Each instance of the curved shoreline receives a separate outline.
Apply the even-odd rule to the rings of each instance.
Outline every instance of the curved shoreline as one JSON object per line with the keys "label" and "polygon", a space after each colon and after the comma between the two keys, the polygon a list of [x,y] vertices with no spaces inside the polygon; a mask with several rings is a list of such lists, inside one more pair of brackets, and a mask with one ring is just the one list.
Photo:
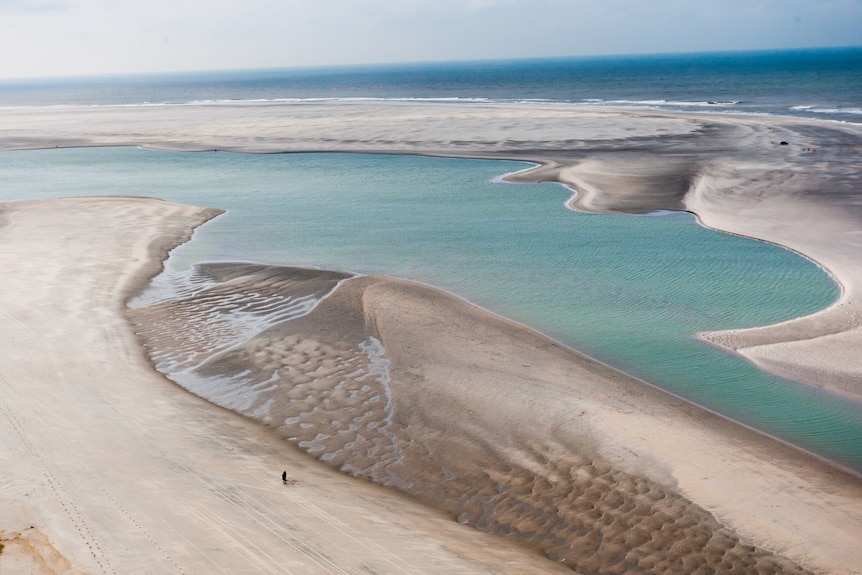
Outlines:
{"label": "curved shoreline", "polygon": [[[713,513],[718,521],[773,551],[800,544],[810,559],[811,547],[797,538],[809,529],[783,512],[769,521],[793,526],[794,535],[763,531],[762,519],[793,508],[789,502],[827,483],[840,493],[859,489],[858,478],[836,474],[834,466],[635,379],[557,343],[531,329],[481,309],[460,298],[422,284],[378,276],[337,277],[311,312],[275,326],[267,322],[253,337],[246,333],[235,347],[200,348],[202,316],[221,334],[220,301],[242,302],[251,314],[256,304],[269,310],[278,294],[303,295],[309,274],[329,277],[333,272],[252,264],[203,263],[201,272],[217,282],[200,294],[133,310],[132,320],[158,364],[161,356],[180,361],[183,374],[196,363],[195,376],[174,378],[196,394],[268,425],[324,463],[406,492],[484,530],[502,534],[514,529],[552,556],[558,555],[577,568],[578,557],[554,546],[555,537],[571,538],[592,547],[566,530],[533,538],[529,520],[505,510],[510,490],[523,505],[545,507],[539,487],[550,479],[556,489],[579,494],[578,483],[568,484],[565,476],[579,477],[588,470],[605,469],[611,483],[596,494],[602,515],[617,513],[602,506],[606,493],[627,493],[630,476],[651,481],[650,493],[678,494]],[[387,363],[387,390],[368,379],[371,358],[361,349],[367,337],[379,341]],[[576,503],[568,500],[550,524],[579,525]],[[606,562],[620,533],[609,526],[605,538],[611,546],[595,556]],[[478,490],[496,501],[487,508],[482,495],[461,506],[462,496]],[[746,496],[743,503],[728,493],[747,493],[758,490],[756,506]],[[522,481],[537,485],[532,497],[517,490]],[[770,495],[753,486],[761,482],[781,486]],[[793,487],[781,479],[788,473],[800,482]],[[523,464],[533,459],[551,462],[551,471],[542,464]],[[392,400],[375,404],[373,396],[386,394]],[[364,411],[358,429],[348,424]],[[485,485],[488,476],[494,478],[497,487]],[[664,561],[658,550],[651,561]]]}
{"label": "curved shoreline", "polygon": [[[144,198],[97,197],[2,203],[0,210],[8,220],[0,229],[4,283],[0,303],[4,327],[0,332],[0,460],[0,537],[2,573],[95,573],[248,571],[317,573],[374,571],[380,573],[566,573],[565,569],[502,539],[489,546],[486,537],[404,497],[316,466],[261,426],[191,395],[153,371],[124,313],[123,301],[129,289],[142,288],[168,249],[183,240],[215,211]],[[282,485],[281,469],[289,471],[290,484]]]}
{"label": "curved shoreline", "polygon": [[[688,213],[695,217],[698,224],[708,229],[751,240],[766,243],[786,250],[813,263],[834,282],[839,289],[838,297],[830,304],[822,309],[804,316],[771,324],[746,328],[697,332],[697,338],[718,348],[742,358],[763,370],[785,378],[815,386],[843,396],[857,402],[862,401],[862,386],[844,386],[824,381],[818,373],[807,377],[798,369],[777,367],[767,359],[760,359],[747,350],[752,347],[763,347],[783,343],[783,339],[770,343],[768,333],[772,331],[778,331],[785,327],[794,327],[799,322],[807,323],[819,316],[832,314],[849,301],[848,288],[842,278],[825,264],[802,250],[762,235],[757,236],[739,232],[732,229],[712,226],[705,222],[700,213],[691,209],[681,208],[667,211]],[[547,166],[540,164],[501,176],[501,181],[508,183],[540,183],[548,181],[541,178],[531,179],[530,174]],[[582,210],[577,207],[578,190],[574,187],[574,183],[560,179],[550,180],[565,187],[573,194],[564,204],[567,209],[584,213],[606,213],[587,210]],[[748,345],[736,343],[736,339],[749,333],[759,333],[766,341],[762,343]],[[804,332],[797,336],[799,340],[809,339]],[[843,332],[840,330],[825,335],[833,335]]]}
{"label": "curved shoreline", "polygon": [[318,103],[243,104],[216,106],[188,105],[11,109],[0,109],[0,123],[13,126],[0,139],[0,149],[79,146],[138,146],[168,150],[217,150],[253,153],[327,152],[383,153],[524,161],[540,165],[506,177],[513,182],[555,181],[579,192],[567,205],[580,211],[603,213],[644,213],[662,209],[695,213],[702,224],[714,229],[774,243],[801,254],[823,266],[842,287],[842,298],[819,313],[777,325],[700,334],[702,339],[737,354],[775,374],[857,398],[862,397],[862,358],[853,352],[862,344],[862,301],[854,295],[862,283],[862,266],[855,254],[862,222],[857,179],[859,151],[862,147],[862,125],[774,116],[761,117],[700,113],[674,113],[617,108],[532,104],[326,101]]}
{"label": "curved shoreline", "polygon": [[[517,464],[554,485],[560,473],[576,474],[579,463],[565,454],[600,456],[611,468],[655,482],[697,504],[745,538],[817,571],[858,574],[859,550],[854,543],[862,529],[862,486],[858,480],[806,455],[590,361],[574,361],[571,351],[438,292],[395,280],[365,277],[315,308],[315,320],[290,324],[302,341],[334,335],[347,324],[352,336],[362,335],[367,321],[381,337],[392,370],[405,384],[392,396],[410,399],[401,409],[407,429],[430,441],[443,441],[449,433],[422,435],[439,427],[479,434],[480,442],[457,445],[482,451],[492,462],[514,453]],[[860,267],[847,240],[860,230],[853,180],[859,161],[845,150],[858,148],[859,130],[853,128],[845,147],[809,171],[794,148],[790,158],[772,157],[784,148],[758,150],[770,126],[806,137],[837,137],[819,123],[727,121],[696,115],[641,114],[601,111],[579,114],[541,107],[388,105],[240,108],[213,117],[210,110],[112,110],[37,111],[17,129],[18,117],[0,109],[0,121],[14,124],[0,136],[0,149],[52,142],[71,145],[141,145],[170,149],[227,149],[251,152],[364,151],[531,161],[544,156],[587,192],[581,199],[592,210],[624,212],[666,209],[706,212],[709,228],[730,222],[741,235],[767,234],[826,255],[823,265],[847,281],[845,299],[850,300]],[[87,312],[90,294],[64,304],[86,312],[63,316],[70,330],[89,334],[57,348],[60,356],[89,362],[88,341],[97,355],[92,365],[112,364],[110,379],[123,382],[128,368],[144,379],[141,357],[130,367],[112,359],[116,350],[99,341],[101,325]],[[100,493],[88,493],[93,480],[76,485],[74,464],[64,460],[57,465],[70,473],[61,479],[92,525],[109,530],[119,515],[106,522],[98,500],[103,492],[126,504],[134,500],[123,482],[99,483]],[[103,235],[86,245],[94,262],[102,262],[104,252],[118,252],[110,269],[136,267],[110,238],[139,229],[158,238],[158,224],[117,221],[106,214],[97,220]],[[50,276],[37,281],[38,267],[10,255],[21,268],[22,283],[8,297],[28,298],[45,334],[43,343],[53,344],[58,310],[39,304],[33,285],[55,285]],[[83,388],[82,400],[110,395],[113,401],[129,401],[85,372],[71,371],[79,388],[64,388],[58,410],[74,407]],[[90,467],[116,474],[115,454],[105,462],[104,429],[88,419],[86,432],[96,438],[93,446],[69,436]],[[160,464],[150,469],[139,426],[131,425],[124,435],[135,446],[136,470],[158,482],[178,471]],[[227,462],[213,460],[215,482],[237,495],[244,480]],[[46,202],[39,205],[57,227],[81,236],[81,223]],[[227,433],[180,444],[197,458],[216,437],[225,453],[232,453]],[[9,398],[37,415],[45,398],[33,392]],[[205,426],[216,408],[191,402],[187,406]],[[13,489],[10,497],[43,519],[22,490]],[[835,187],[811,200],[810,183],[824,181]],[[323,140],[320,132],[335,114],[345,121]],[[294,436],[329,455],[323,438]],[[28,227],[0,228],[26,244]],[[521,474],[504,468],[490,477],[520,481]],[[177,430],[171,427],[157,445],[168,450]],[[543,417],[526,419],[521,407],[534,404]],[[45,426],[37,444],[49,450],[51,426]],[[252,355],[265,363],[281,356],[254,349]],[[834,310],[822,326],[816,319],[810,329],[835,327]],[[166,519],[176,512],[163,505],[151,511]],[[13,358],[7,361],[9,373],[24,373]],[[63,540],[64,550],[75,549],[68,529]],[[75,552],[81,565],[90,561],[82,547]],[[232,515],[235,524],[249,529],[248,519]],[[162,416],[154,406],[145,412],[153,421]],[[73,412],[62,416],[70,427],[78,422]],[[68,277],[85,281],[95,271],[89,271]],[[211,535],[195,531],[194,540],[210,541]],[[14,460],[30,462],[22,446]],[[47,251],[45,269],[58,265]],[[610,491],[593,494],[607,504]],[[49,531],[64,533],[56,519]],[[118,314],[117,303],[111,298],[110,313]],[[795,239],[800,220],[807,226]],[[134,338],[126,327],[123,343]],[[209,492],[186,497],[195,502]],[[788,334],[798,338],[798,324]],[[577,128],[582,140],[570,139]],[[857,304],[849,300],[839,312]],[[338,314],[349,311],[350,323]],[[318,352],[300,345],[302,353]]]}

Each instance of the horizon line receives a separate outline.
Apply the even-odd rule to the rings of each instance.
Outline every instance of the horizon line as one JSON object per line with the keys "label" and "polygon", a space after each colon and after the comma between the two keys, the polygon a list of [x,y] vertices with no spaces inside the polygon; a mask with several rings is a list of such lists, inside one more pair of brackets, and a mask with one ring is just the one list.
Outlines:
{"label": "horizon line", "polygon": [[354,70],[411,66],[411,65],[426,66],[459,64],[464,65],[498,64],[503,63],[540,61],[591,60],[685,56],[712,55],[731,55],[831,51],[858,50],[862,51],[862,44],[849,46],[821,46],[782,48],[769,48],[649,52],[617,53],[570,55],[505,57],[495,58],[471,58],[444,60],[428,59],[397,61],[387,61],[341,64],[315,64],[301,65],[237,67],[139,71],[135,72],[98,72],[74,74],[57,74],[26,76],[0,76],[0,82],[16,82],[88,79],[93,80],[97,79],[191,75],[214,73],[244,73],[286,71],[325,71]]}

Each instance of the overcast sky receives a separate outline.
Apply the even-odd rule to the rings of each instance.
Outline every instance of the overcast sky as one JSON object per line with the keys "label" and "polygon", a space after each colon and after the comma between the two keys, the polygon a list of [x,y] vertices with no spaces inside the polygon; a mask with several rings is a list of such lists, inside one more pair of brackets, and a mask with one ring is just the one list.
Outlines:
{"label": "overcast sky", "polygon": [[162,71],[311,66],[341,64],[704,51],[862,45],[862,0],[259,0],[0,0],[0,77],[47,76]]}

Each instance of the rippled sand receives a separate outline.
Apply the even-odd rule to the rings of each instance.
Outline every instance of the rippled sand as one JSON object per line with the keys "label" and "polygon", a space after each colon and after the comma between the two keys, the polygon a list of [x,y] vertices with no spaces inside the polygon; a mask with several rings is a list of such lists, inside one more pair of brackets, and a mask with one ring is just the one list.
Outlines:
{"label": "rippled sand", "polygon": [[[166,573],[295,573],[318,575],[337,573],[424,573],[444,575],[560,573],[566,569],[506,540],[495,541],[395,492],[351,478],[314,462],[263,426],[194,396],[152,370],[123,314],[123,302],[156,272],[167,250],[187,239],[194,227],[218,212],[142,198],[78,198],[0,204],[0,263],[4,271],[0,302],[0,491],[0,574],[11,575]],[[288,485],[282,484],[282,470],[289,474]]]}
{"label": "rippled sand", "polygon": [[[0,340],[6,442],[0,448],[10,466],[0,467],[0,503],[13,512],[0,516],[0,538],[13,531],[22,542],[33,524],[75,569],[106,572],[144,557],[165,567],[200,571],[214,552],[221,567],[255,565],[278,570],[281,556],[302,572],[359,569],[398,573],[406,565],[428,572],[553,572],[559,565],[513,552],[506,543],[517,539],[582,572],[789,572],[858,573],[862,560],[862,485],[857,478],[649,387],[518,326],[432,289],[396,280],[236,266],[202,268],[178,301],[149,302],[128,312],[150,355],[187,389],[256,419],[331,466],[396,487],[466,523],[508,537],[493,546],[452,530],[405,502],[339,483],[271,444],[249,424],[164,386],[142,363],[120,318],[120,305],[203,216],[143,200],[129,199],[6,207],[13,220],[2,225],[4,281],[0,310],[6,321]],[[316,104],[0,109],[0,149],[101,145],[139,145],[168,149],[261,152],[329,151],[407,153],[529,160],[541,165],[510,178],[519,181],[560,181],[578,190],[570,207],[601,212],[691,211],[709,226],[785,245],[825,265],[844,287],[840,302],[818,314],[776,326],[702,335],[776,372],[860,398],[862,329],[859,162],[862,128],[856,125],[788,119],[543,106],[333,102]],[[286,499],[260,479],[285,457],[304,491]],[[138,484],[157,494],[147,506]]]}
{"label": "rippled sand", "polygon": [[513,181],[559,181],[578,191],[569,206],[586,211],[614,213],[643,213],[661,209],[690,211],[711,227],[780,244],[804,254],[826,267],[844,287],[841,301],[821,313],[773,327],[704,334],[703,339],[730,350],[779,375],[862,398],[862,300],[857,295],[862,279],[859,236],[862,224],[859,180],[862,125],[777,117],[722,114],[667,113],[647,110],[536,104],[524,105],[373,101],[359,102],[324,102],[154,106],[10,108],[0,109],[0,149],[108,145],[133,145],[176,150],[215,150],[261,153],[321,151],[399,153],[522,160],[538,162],[539,168],[512,176]]}
{"label": "rippled sand", "polygon": [[[488,532],[518,539],[583,573],[806,573],[791,560],[752,544],[689,499],[654,470],[644,475],[612,462],[591,423],[573,423],[588,397],[601,393],[595,383],[616,373],[584,364],[584,358],[536,335],[425,286],[378,277],[354,277],[325,271],[240,264],[205,264],[177,288],[177,297],[130,309],[129,316],[157,367],[192,392],[269,425],[305,452],[346,473],[398,489],[447,512],[459,521]],[[537,421],[546,416],[547,399],[540,394],[550,385],[577,397],[562,400],[571,411],[570,438],[550,433]],[[507,396],[511,386],[505,363],[522,348],[553,350],[554,358],[530,353],[530,381],[517,396]],[[468,357],[439,355],[437,337],[449,337]],[[466,360],[488,375],[476,380],[459,363]],[[441,324],[443,333],[427,333],[428,321]],[[457,320],[435,311],[440,308],[454,309]],[[493,358],[471,352],[485,347]],[[307,314],[293,313],[302,302]],[[546,370],[541,363],[551,360],[555,367]],[[392,330],[393,319],[405,327]]]}

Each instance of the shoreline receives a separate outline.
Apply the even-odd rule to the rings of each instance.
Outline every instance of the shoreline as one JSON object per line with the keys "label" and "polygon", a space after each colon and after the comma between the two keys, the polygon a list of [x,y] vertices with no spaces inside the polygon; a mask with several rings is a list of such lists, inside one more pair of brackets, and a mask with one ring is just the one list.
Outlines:
{"label": "shoreline", "polygon": [[[513,319],[481,305],[449,289],[424,281],[383,274],[369,274],[342,269],[324,268],[317,266],[295,266],[284,263],[285,268],[310,270],[347,275],[342,281],[348,281],[364,277],[377,277],[394,281],[406,282],[439,292],[463,304],[504,321],[521,330],[530,332],[538,337],[546,339],[555,345],[613,372],[675,400],[703,411],[730,424],[741,427],[752,433],[779,444],[840,472],[862,479],[862,468],[856,468],[811,450],[715,410],[694,400],[669,390],[605,361],[599,359],[561,340],[555,338],[526,323]],[[281,267],[281,264],[265,263],[249,260],[196,261],[194,265],[210,266],[223,264],[274,267]],[[824,387],[819,389],[828,394],[857,403],[861,401],[859,397]],[[744,238],[771,244],[808,259],[805,255],[766,240],[739,235]],[[713,344],[708,340],[696,334],[699,339],[722,350],[747,359],[742,355],[722,346]],[[831,277],[827,269],[812,261]],[[154,363],[153,368],[163,374],[165,370],[159,370]],[[809,385],[802,382],[792,381],[800,385]],[[336,287],[324,299],[334,293]],[[685,211],[696,218],[696,214]],[[730,232],[722,232],[735,235]]]}
{"label": "shoreline", "polygon": [[[862,281],[862,267],[854,256],[855,235],[862,226],[862,211],[854,207],[860,192],[854,178],[858,168],[856,151],[862,141],[862,125],[775,116],[755,117],[712,113],[675,113],[616,108],[527,104],[330,101],[315,103],[135,106],[88,108],[0,109],[0,125],[11,125],[0,140],[0,149],[105,146],[134,146],[175,151],[218,150],[248,153],[336,152],[406,154],[532,162],[539,166],[507,176],[513,182],[558,182],[579,193],[567,203],[571,209],[601,213],[643,213],[656,210],[689,211],[710,228],[777,244],[819,263],[842,287],[842,299],[819,313],[782,324],[700,334],[701,339],[736,354],[774,374],[856,398],[862,397],[862,360],[852,351],[862,344],[862,301],[854,295]],[[791,142],[779,147],[778,140]]]}
{"label": "shoreline", "polygon": [[[327,345],[336,345],[346,322],[350,338],[372,332],[383,344],[394,381],[402,382],[395,401],[403,425],[440,448],[435,453],[453,452],[435,431],[437,425],[479,438],[464,445],[485,445],[490,452],[476,455],[493,477],[517,483],[528,476],[559,482],[559,475],[585,469],[606,469],[623,486],[629,476],[648,478],[651,493],[666,489],[708,511],[720,525],[773,552],[782,552],[809,569],[856,574],[861,560],[852,542],[862,530],[862,485],[858,479],[817,458],[655,388],[548,339],[531,329],[469,305],[461,298],[409,282],[365,275],[333,296],[313,316],[287,323],[301,342],[334,337]],[[851,245],[836,241],[859,231],[855,211],[835,212],[860,192],[847,187],[857,162],[842,156],[828,161],[817,174],[775,180],[765,164],[749,165],[745,174],[734,173],[737,161],[721,148],[752,128],[745,123],[708,127],[704,145],[698,132],[704,116],[605,113],[568,120],[556,111],[548,110],[544,129],[564,121],[585,122],[593,137],[559,154],[543,150],[547,163],[529,170],[536,181],[556,181],[578,191],[577,206],[592,211],[628,213],[649,208],[691,211],[709,227],[737,224],[732,233],[762,239],[802,253],[847,282],[840,301],[815,315],[772,326],[724,333],[726,346],[773,341],[769,347],[794,351],[800,337],[845,327],[835,315],[854,313],[853,287],[862,276]],[[378,129],[396,141],[400,130],[418,124],[427,140],[401,145],[400,153],[536,162],[537,152],[523,149],[488,151],[489,142],[476,137],[465,145],[471,153],[442,153],[446,146],[436,138],[449,133],[450,113],[474,114],[475,106],[446,107],[442,118],[433,115],[436,106],[404,106],[407,117]],[[214,137],[203,117],[183,125],[182,118],[166,117],[149,124],[161,143],[182,147]],[[75,114],[67,128],[79,131],[91,145],[117,145],[113,139],[131,139],[136,110],[128,110],[112,136],[87,131],[87,121]],[[391,153],[391,141],[377,149],[366,141],[346,145],[347,135],[370,129],[379,118],[353,117],[346,119],[352,125],[324,151],[334,151]],[[306,124],[265,142],[270,151],[309,145],[301,133],[318,129],[314,113],[328,115],[333,106],[317,106]],[[808,185],[834,166],[836,193],[811,201]],[[642,120],[632,141],[649,149],[632,152],[606,142],[607,130],[631,137],[629,121]],[[231,127],[218,127],[226,138],[259,134],[263,110],[242,106],[254,112],[239,118],[246,131],[228,137]],[[344,454],[324,440],[304,439],[294,428],[281,430],[337,459]],[[427,394],[448,406],[439,417],[422,396],[409,388],[437,383]],[[495,123],[484,129],[496,134],[502,121],[511,122],[512,108],[489,107]],[[443,323],[456,331],[461,345],[447,341],[428,318],[452,318]],[[773,235],[786,241],[801,216],[810,228],[786,244],[750,234]],[[535,405],[546,415],[539,421],[522,420],[515,406]],[[29,137],[59,138],[43,116]],[[852,351],[862,331],[851,323],[841,344]],[[563,124],[543,146],[560,145],[571,126]],[[733,192],[739,179],[746,180],[758,201]],[[830,360],[854,374],[855,365],[834,352]],[[449,461],[457,477],[472,475],[461,463]],[[488,120],[478,115],[473,125],[459,128],[465,134]],[[465,510],[467,522],[481,527],[482,518]],[[165,253],[149,251],[146,257],[152,267]],[[0,138],[0,149],[7,149],[15,133]],[[176,138],[168,142],[159,131],[172,128]],[[667,165],[653,166],[664,153],[670,155]],[[763,216],[778,228],[756,226]],[[618,517],[611,508],[602,507],[602,517]],[[576,374],[564,367],[578,357]],[[357,106],[361,111],[381,112],[377,106]],[[556,462],[549,473],[537,461]],[[291,127],[283,118],[273,133]],[[538,397],[521,397],[525,390],[534,388]],[[352,322],[361,317],[374,319],[367,325]],[[518,463],[497,468],[497,459]],[[691,157],[711,159],[707,168]],[[831,266],[809,254],[824,254]],[[409,447],[416,442],[394,432]],[[790,162],[781,171],[790,173],[796,164]],[[468,316],[472,329],[459,325]],[[830,378],[834,372],[814,364]],[[598,506],[607,493],[596,493]],[[776,193],[775,181],[786,185]],[[543,128],[532,135],[545,137]]]}
{"label": "shoreline", "polygon": [[[271,267],[280,267],[302,270],[311,270],[324,273],[342,274],[346,275],[323,299],[330,297],[337,290],[341,283],[362,278],[377,278],[389,281],[410,283],[429,290],[439,292],[449,298],[509,324],[519,330],[529,332],[535,336],[544,339],[563,349],[622,377],[633,381],[659,394],[702,411],[731,425],[740,427],[751,433],[781,445],[836,471],[862,479],[862,469],[857,469],[846,465],[750,425],[655,384],[649,381],[590,355],[527,324],[502,315],[448,289],[426,282],[387,275],[358,273],[348,270],[340,270],[326,269],[314,266],[300,266],[268,264],[247,260],[231,261],[196,262],[196,265],[241,265]],[[826,393],[842,395],[838,391],[822,388]],[[167,300],[163,296],[149,303],[162,303]],[[856,402],[860,399],[848,394],[847,399]],[[151,361],[153,369],[161,373],[155,363]],[[144,307],[149,304],[142,304],[129,309]],[[725,351],[734,352],[721,346],[716,346]]]}
{"label": "shoreline", "polygon": [[[5,327],[0,334],[0,429],[5,439],[0,446],[0,486],[0,543],[0,569],[5,573],[127,573],[146,568],[160,572],[262,571],[318,574],[372,570],[381,573],[565,573],[569,571],[504,539],[489,545],[486,537],[402,496],[318,466],[252,421],[196,397],[154,372],[125,316],[123,301],[129,290],[142,289],[168,249],[187,238],[193,229],[216,211],[142,198],[100,197],[2,203],[1,258],[6,271],[0,309]],[[281,484],[282,468],[289,473],[290,484]]]}
{"label": "shoreline", "polygon": [[[698,212],[682,208],[681,209],[655,210],[676,213],[686,213],[692,215],[698,224],[705,228],[734,236],[764,243],[781,248],[814,264],[835,283],[839,290],[838,297],[828,306],[809,315],[772,324],[747,328],[699,332],[694,335],[700,340],[742,358],[763,370],[792,380],[797,374],[791,371],[785,372],[770,370],[769,366],[757,361],[744,351],[738,350],[729,343],[722,343],[722,334],[731,334],[756,330],[767,330],[819,315],[832,313],[833,308],[840,307],[849,296],[847,287],[840,276],[835,273],[825,264],[814,257],[798,249],[771,239],[747,234],[712,226],[705,222]],[[539,171],[548,166],[539,162],[530,167],[500,176],[499,181],[503,183],[523,184],[531,182],[530,171]],[[834,386],[812,383],[810,381],[794,380],[837,394],[857,402],[862,399],[859,393]],[[567,209],[578,212],[591,213],[595,212],[579,210],[576,206],[579,192],[569,183],[561,179],[552,181],[564,187],[572,194],[564,204]],[[537,180],[531,183],[542,183],[547,180]],[[650,215],[647,213],[630,215]]]}
{"label": "shoreline", "polygon": [[719,119],[726,116],[744,120],[770,119],[842,125],[852,127],[862,127],[862,120],[853,120],[832,118],[827,115],[816,116],[796,115],[786,112],[746,111],[730,108],[722,108],[721,104],[739,104],[739,102],[689,102],[702,105],[701,109],[691,106],[685,106],[683,102],[666,101],[661,103],[652,103],[648,101],[619,103],[608,101],[585,102],[539,99],[519,99],[515,100],[484,98],[455,97],[451,98],[441,97],[299,97],[301,98],[237,99],[82,104],[12,104],[0,105],[0,111],[20,111],[92,109],[154,108],[167,107],[203,107],[220,108],[315,105],[348,105],[357,104],[390,105],[410,104],[440,106],[459,106],[468,105],[514,107],[559,106],[576,111],[619,111],[640,114],[715,116]]}
{"label": "shoreline", "polygon": [[[483,493],[482,477],[494,477],[496,493],[507,494],[524,480],[530,485],[550,473],[556,491],[566,490],[565,475],[580,476],[584,469],[606,469],[601,492],[616,492],[633,477],[646,477],[658,501],[677,493],[701,506],[749,540],[776,550],[804,548],[788,556],[828,571],[853,573],[849,563],[823,563],[826,555],[841,552],[807,542],[820,512],[834,526],[846,520],[842,533],[854,533],[862,517],[839,519],[834,510],[841,507],[853,517],[862,491],[858,476],[844,475],[835,466],[648,385],[563,346],[522,325],[476,307],[441,290],[412,282],[377,276],[356,276],[345,280],[341,275],[310,314],[264,330],[225,351],[196,348],[200,365],[190,389],[197,394],[269,426],[321,462],[400,490],[492,533],[529,532],[496,503],[484,511],[457,505],[442,495],[448,482]],[[241,302],[253,294],[299,294],[292,273],[297,269],[302,277],[333,272],[252,264],[203,264],[201,272],[230,289],[214,287],[193,296],[133,311],[132,321],[153,353],[183,357],[187,338],[200,338],[196,315],[218,318],[219,297]],[[349,420],[350,409],[371,409],[374,402],[355,404],[338,394],[351,389],[349,370],[367,390],[359,402],[378,392],[368,381],[361,341],[374,337],[385,351],[393,409],[381,411],[362,433],[368,441],[368,456],[357,455],[354,432],[322,423]],[[534,459],[574,468],[562,474],[522,463]],[[551,524],[568,526],[573,520],[565,504]],[[311,384],[325,403],[308,403],[303,390]],[[285,371],[267,357],[305,357],[289,361]],[[548,507],[530,496],[519,495],[520,505]],[[416,460],[417,443],[431,451]],[[167,344],[160,336],[166,325],[172,326]],[[820,511],[810,514],[815,493]],[[437,485],[427,492],[409,486]],[[487,524],[482,516],[502,517]],[[547,534],[541,540],[570,536]],[[553,558],[561,550],[544,549]],[[541,422],[529,417],[538,410]]]}

